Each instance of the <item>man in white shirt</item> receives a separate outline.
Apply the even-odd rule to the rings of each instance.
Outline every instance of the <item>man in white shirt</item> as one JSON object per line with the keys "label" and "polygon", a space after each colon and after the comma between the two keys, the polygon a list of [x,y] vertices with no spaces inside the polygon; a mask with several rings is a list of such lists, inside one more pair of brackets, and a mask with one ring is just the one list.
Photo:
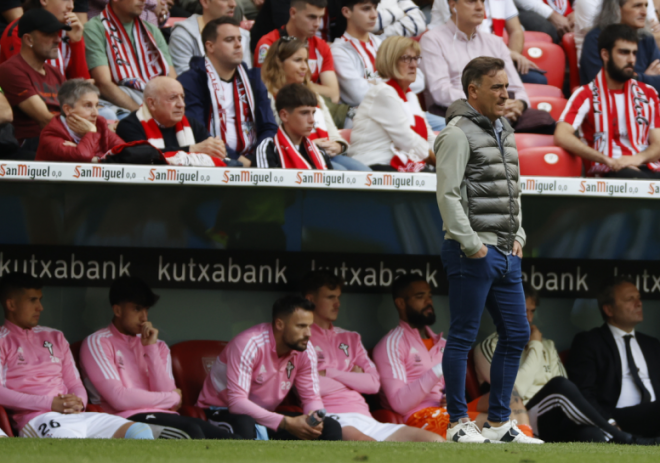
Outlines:
{"label": "man in white shirt", "polygon": [[588,332],[578,334],[574,339],[567,368],[569,377],[578,387],[582,393],[609,422],[625,431],[647,437],[660,437],[660,423],[657,419],[660,407],[656,394],[660,389],[660,340],[635,331],[636,326],[644,320],[640,293],[632,280],[620,276],[605,287],[597,299],[605,324]]}

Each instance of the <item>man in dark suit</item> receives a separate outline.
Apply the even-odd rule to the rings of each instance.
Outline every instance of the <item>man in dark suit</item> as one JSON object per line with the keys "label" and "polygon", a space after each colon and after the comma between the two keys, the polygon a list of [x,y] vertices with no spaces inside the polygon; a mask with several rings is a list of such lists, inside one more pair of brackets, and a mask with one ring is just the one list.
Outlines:
{"label": "man in dark suit", "polygon": [[642,303],[639,292],[634,283],[626,278],[617,278],[602,291],[598,298],[599,307],[605,322],[603,326],[578,334],[574,339],[567,368],[569,377],[578,387],[584,396],[609,422],[630,433],[648,437],[660,437],[660,405],[655,394],[660,394],[660,340],[635,331],[635,326],[643,321]]}

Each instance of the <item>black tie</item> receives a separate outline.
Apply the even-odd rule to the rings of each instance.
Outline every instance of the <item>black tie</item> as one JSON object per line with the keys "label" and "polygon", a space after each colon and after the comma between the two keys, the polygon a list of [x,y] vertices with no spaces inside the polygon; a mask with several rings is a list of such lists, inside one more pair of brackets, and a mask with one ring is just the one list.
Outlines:
{"label": "black tie", "polygon": [[639,371],[635,363],[630,344],[633,337],[633,335],[625,335],[623,337],[625,342],[626,350],[626,356],[628,361],[628,365],[633,378],[634,383],[640,391],[642,395],[642,403],[647,403],[651,402],[651,396],[648,390],[644,385],[639,375]]}

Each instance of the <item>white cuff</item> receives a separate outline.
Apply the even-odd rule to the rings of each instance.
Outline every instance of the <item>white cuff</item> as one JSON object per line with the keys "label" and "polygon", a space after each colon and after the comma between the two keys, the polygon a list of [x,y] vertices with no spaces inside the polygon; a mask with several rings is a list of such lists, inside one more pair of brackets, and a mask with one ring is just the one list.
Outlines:
{"label": "white cuff", "polygon": [[443,375],[442,363],[437,363],[439,364],[435,365],[432,369],[435,374],[438,378],[441,378]]}

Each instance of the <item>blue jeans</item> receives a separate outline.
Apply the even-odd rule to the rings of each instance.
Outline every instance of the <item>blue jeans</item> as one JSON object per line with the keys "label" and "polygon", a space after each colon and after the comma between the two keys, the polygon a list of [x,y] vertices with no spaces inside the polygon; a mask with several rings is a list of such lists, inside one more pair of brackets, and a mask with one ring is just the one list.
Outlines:
{"label": "blue jeans", "polygon": [[527,74],[520,74],[521,79],[523,83],[534,84],[539,84],[546,85],[548,84],[547,79],[545,75],[531,68]]}
{"label": "blue jeans", "polygon": [[513,255],[505,255],[489,244],[487,256],[479,259],[468,259],[457,241],[446,239],[442,245],[441,257],[449,282],[450,327],[442,363],[444,373],[447,407],[451,423],[468,416],[465,394],[465,384],[468,353],[477,336],[484,307],[488,310],[496,326],[499,338],[491,365],[491,384],[488,419],[493,422],[504,422],[509,420],[511,395],[519,367],[520,356],[529,339],[530,328],[526,318],[526,310],[521,273],[521,259]]}
{"label": "blue jeans", "polygon": [[426,112],[426,119],[433,131],[438,132],[442,131],[446,126],[446,121],[444,117],[438,116],[433,114],[429,112]]}
{"label": "blue jeans", "polygon": [[337,155],[331,159],[334,170],[362,171],[371,171],[371,168],[356,160],[348,156],[344,155]]}

